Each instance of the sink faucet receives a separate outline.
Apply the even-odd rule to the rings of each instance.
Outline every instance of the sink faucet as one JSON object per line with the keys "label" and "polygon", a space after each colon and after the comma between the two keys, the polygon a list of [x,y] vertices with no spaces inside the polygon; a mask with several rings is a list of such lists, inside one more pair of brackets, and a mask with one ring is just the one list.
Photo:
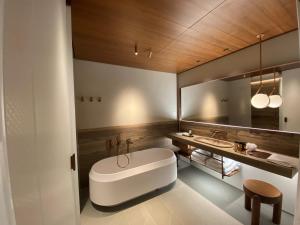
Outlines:
{"label": "sink faucet", "polygon": [[129,137],[127,140],[126,138],[127,152],[128,153],[130,153],[129,148],[130,144],[133,144],[133,142]]}
{"label": "sink faucet", "polygon": [[226,131],[218,130],[211,130],[211,134],[210,137],[213,138],[227,139],[227,133]]}

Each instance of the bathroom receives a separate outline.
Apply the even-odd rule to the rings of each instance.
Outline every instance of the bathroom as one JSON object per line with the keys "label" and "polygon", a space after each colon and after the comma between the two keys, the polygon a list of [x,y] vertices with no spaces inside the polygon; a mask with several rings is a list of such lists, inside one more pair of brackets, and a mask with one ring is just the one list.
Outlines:
{"label": "bathroom", "polygon": [[0,207],[0,225],[35,225],[168,224],[172,225],[267,224],[300,225],[299,139],[300,135],[299,103],[300,94],[300,72],[298,16],[299,0],[227,0],[167,1],[64,0],[42,1],[0,0],[0,88],[1,92]]}

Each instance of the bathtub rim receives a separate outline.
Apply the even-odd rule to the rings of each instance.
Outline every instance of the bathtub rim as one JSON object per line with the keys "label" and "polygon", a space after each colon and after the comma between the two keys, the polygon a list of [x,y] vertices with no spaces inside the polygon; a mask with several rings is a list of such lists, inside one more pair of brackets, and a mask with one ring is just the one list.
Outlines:
{"label": "bathtub rim", "polygon": [[146,151],[152,149],[162,149],[168,151],[173,154],[168,157],[168,158],[153,162],[152,162],[145,164],[132,168],[123,170],[115,173],[107,174],[102,174],[94,171],[93,168],[95,164],[101,162],[101,160],[95,163],[92,167],[89,173],[89,180],[91,180],[94,182],[104,182],[102,183],[108,182],[112,182],[128,178],[129,177],[134,176],[138,174],[144,173],[150,170],[154,170],[163,167],[167,166],[173,163],[177,163],[177,161],[176,157],[174,153],[171,149],[165,148],[148,148],[150,149],[145,149],[141,151]]}

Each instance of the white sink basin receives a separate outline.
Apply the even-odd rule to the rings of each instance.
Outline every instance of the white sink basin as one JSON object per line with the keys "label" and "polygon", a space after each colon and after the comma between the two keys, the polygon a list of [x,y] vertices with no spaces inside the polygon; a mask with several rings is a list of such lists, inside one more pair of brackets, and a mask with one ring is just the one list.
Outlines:
{"label": "white sink basin", "polygon": [[223,148],[233,148],[234,146],[234,144],[230,142],[222,140],[220,140],[208,137],[198,136],[200,137],[196,137],[195,136],[194,141],[199,142],[210,145]]}

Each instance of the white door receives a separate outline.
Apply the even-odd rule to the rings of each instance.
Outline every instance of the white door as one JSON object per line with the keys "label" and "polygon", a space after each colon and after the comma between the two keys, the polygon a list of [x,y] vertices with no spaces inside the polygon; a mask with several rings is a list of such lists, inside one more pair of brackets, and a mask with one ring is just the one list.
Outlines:
{"label": "white door", "polygon": [[8,168],[7,154],[5,144],[5,135],[3,111],[3,62],[3,23],[4,15],[3,17],[4,9],[4,0],[0,0],[0,224],[7,225],[15,225],[13,209],[11,202],[11,194],[9,177]]}
{"label": "white door", "polygon": [[71,45],[67,27],[67,10],[64,0],[43,1],[39,0],[10,0],[5,2],[4,25],[4,61],[3,65],[4,103],[8,159],[13,203],[15,211],[16,225],[75,225],[79,223],[77,171],[72,171],[70,167],[70,157],[76,150],[73,77]]}
{"label": "white door", "polygon": [[[297,185],[298,192],[297,196],[296,207],[294,221],[294,225],[299,225],[300,223],[300,173],[298,173],[298,187]],[[297,11],[298,13],[297,12],[298,20],[298,25],[299,27],[300,19],[300,0],[295,1],[297,2]],[[300,52],[300,38],[299,40],[299,54]],[[300,35],[300,30],[298,30],[298,34]],[[299,144],[299,153],[300,151],[300,142]],[[299,169],[300,167],[300,161],[299,163]],[[297,105],[298,107],[298,104]]]}

